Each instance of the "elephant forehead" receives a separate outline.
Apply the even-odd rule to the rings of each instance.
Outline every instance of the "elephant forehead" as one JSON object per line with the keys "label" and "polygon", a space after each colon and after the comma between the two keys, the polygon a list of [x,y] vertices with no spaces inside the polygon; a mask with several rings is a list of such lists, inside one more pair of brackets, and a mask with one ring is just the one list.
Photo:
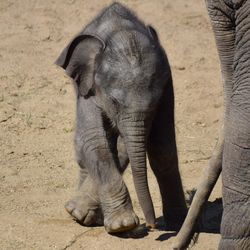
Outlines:
{"label": "elephant forehead", "polygon": [[[148,68],[142,67],[135,64],[131,64],[129,65],[121,65],[119,68],[119,65],[111,66],[107,66],[107,71],[103,72],[102,75],[101,79],[106,82],[110,85],[112,86],[129,87],[131,86],[135,88],[141,86],[139,87],[146,86],[150,86],[152,82],[154,75],[154,71],[150,67]],[[105,84],[104,82],[101,84]]]}
{"label": "elephant forehead", "polygon": [[121,56],[117,57],[113,57],[109,55],[103,58],[103,60],[97,72],[101,80],[106,81],[110,83],[114,83],[125,85],[129,85],[133,84],[138,85],[148,85],[155,76],[157,65],[154,56],[148,55],[143,58],[139,58],[136,56],[132,55],[129,57],[123,57]]}
{"label": "elephant forehead", "polygon": [[128,62],[133,63],[136,61],[139,63],[140,61],[145,60],[145,58],[150,51],[153,54],[155,47],[150,38],[146,35],[136,30],[126,29],[128,30],[121,30],[113,34],[108,41],[108,45],[110,49],[110,54],[115,58],[123,58],[127,60]]}

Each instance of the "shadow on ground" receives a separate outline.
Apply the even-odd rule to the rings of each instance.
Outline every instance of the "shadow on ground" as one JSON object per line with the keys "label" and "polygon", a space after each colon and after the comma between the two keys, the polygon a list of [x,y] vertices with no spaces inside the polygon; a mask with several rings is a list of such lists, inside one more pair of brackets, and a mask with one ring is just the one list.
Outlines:
{"label": "shadow on ground", "polygon": [[[198,239],[198,234],[202,232],[207,233],[220,234],[220,226],[223,208],[222,205],[222,200],[223,199],[219,198],[213,201],[207,201],[202,213],[197,224],[196,229],[194,233],[194,238]],[[119,238],[128,239],[128,238],[139,239],[148,236],[150,231],[160,231],[165,232],[155,239],[158,241],[165,241],[171,238],[176,236],[179,229],[180,229],[181,225],[176,226],[172,225],[166,226],[164,220],[163,215],[156,220],[157,225],[157,229],[148,229],[145,224],[146,223],[142,224],[135,229],[131,231],[120,233],[115,233],[111,235]],[[196,191],[195,190],[187,191],[187,196],[186,201],[189,207],[192,202],[193,197]],[[82,225],[79,221],[75,221],[81,225]],[[100,225],[96,225],[96,227],[100,227]]]}
{"label": "shadow on ground", "polygon": [[[219,234],[220,232],[220,227],[222,212],[223,211],[222,204],[222,199],[220,198],[213,201],[208,201],[206,204],[198,223],[195,232],[196,233],[204,232],[207,233]],[[114,236],[121,238],[133,238],[135,239],[142,238],[146,237],[149,233],[150,230],[146,228],[145,224],[143,224],[133,230],[128,232],[112,234]],[[157,231],[166,231],[157,238],[155,239],[158,241],[163,241],[167,240],[172,237],[176,236],[177,233],[175,228],[169,227],[166,228],[164,221],[164,219],[161,215],[161,217],[157,218]]]}
{"label": "shadow on ground", "polygon": [[[198,240],[198,234],[202,232],[206,233],[219,234],[220,232],[220,227],[223,209],[222,202],[222,200],[223,199],[219,198],[215,200],[211,202],[212,201],[207,201],[201,215],[197,224],[196,229],[194,233],[195,235],[193,240],[195,241]],[[172,237],[176,236],[177,232],[166,232],[158,237],[156,240],[163,241],[167,240]],[[188,192],[189,199],[188,197],[187,201],[187,204],[190,205],[192,201],[194,195],[196,190],[192,190]],[[166,228],[164,229],[168,231],[172,229]],[[163,218],[159,218],[159,220],[163,220]]]}

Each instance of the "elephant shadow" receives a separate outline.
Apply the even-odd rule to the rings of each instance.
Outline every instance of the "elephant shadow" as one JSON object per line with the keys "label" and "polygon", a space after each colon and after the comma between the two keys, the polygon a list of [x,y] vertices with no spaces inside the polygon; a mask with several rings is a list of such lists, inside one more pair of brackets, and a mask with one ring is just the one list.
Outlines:
{"label": "elephant shadow", "polygon": [[[220,232],[220,227],[222,216],[223,209],[222,198],[218,198],[213,201],[207,201],[205,204],[201,214],[198,221],[196,229],[196,232],[200,232],[211,233],[219,234]],[[193,190],[189,190],[185,193],[187,193],[186,197],[187,197],[186,201],[189,207],[190,207],[194,196],[196,191],[196,189],[191,189]]]}
{"label": "elephant shadow", "polygon": [[[213,201],[207,201],[198,222],[195,230],[195,234],[193,240],[194,242],[198,240],[198,233],[204,232],[207,233],[220,234],[220,226],[222,215],[223,208],[222,203],[222,198],[218,198]],[[178,228],[170,226],[166,227],[163,216],[157,218],[157,224],[158,226],[156,230],[165,232],[155,239],[158,241],[164,241],[176,236],[178,231],[180,227]],[[113,235],[120,238],[132,238],[136,239],[145,237],[151,232],[146,227],[144,223],[134,230],[127,232],[116,234]],[[187,192],[189,197],[186,199],[188,205],[190,206],[193,197],[195,193],[195,189]]]}
{"label": "elephant shadow", "polygon": [[[202,232],[207,233],[220,234],[220,227],[222,216],[223,209],[222,198],[218,198],[213,201],[207,201],[204,207],[200,216],[197,224],[195,228],[193,239],[194,243],[198,240],[198,234]],[[161,241],[169,240],[168,239],[177,235],[179,229],[174,228],[170,226],[171,227],[165,227],[165,230],[169,232],[163,234],[159,236],[156,240]],[[187,196],[186,201],[188,206],[190,207],[194,195],[196,191],[194,188],[193,190],[191,190],[187,191]],[[163,217],[159,217],[158,220],[160,225],[163,225],[164,221]]]}

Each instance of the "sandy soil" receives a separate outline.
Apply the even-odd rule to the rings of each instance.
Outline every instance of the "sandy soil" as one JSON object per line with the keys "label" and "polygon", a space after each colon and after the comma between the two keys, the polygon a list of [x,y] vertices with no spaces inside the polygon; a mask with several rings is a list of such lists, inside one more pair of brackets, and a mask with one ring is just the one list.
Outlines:
{"label": "sandy soil", "polygon": [[[73,140],[75,120],[75,100],[74,91],[70,81],[53,63],[68,41],[104,7],[112,1],[84,0],[45,0],[41,1],[31,0],[0,0],[0,153],[0,249],[170,249],[175,233],[158,230],[137,239],[116,237],[107,234],[102,227],[92,228],[83,227],[72,220],[65,211],[63,206],[75,189],[78,171],[74,158]],[[180,166],[185,191],[197,186],[203,169],[207,163],[218,134],[222,109],[222,93],[219,66],[215,44],[209,21],[203,1],[197,0],[182,1],[156,0],[128,0],[122,2],[135,11],[147,23],[151,24],[157,29],[162,43],[167,52],[173,73],[176,102],[176,125]],[[193,249],[216,249],[220,238],[218,234],[202,233]],[[161,204],[158,188],[153,175],[149,169],[150,187],[158,217],[161,217]],[[143,216],[135,195],[130,169],[128,169],[124,177],[132,196],[135,210],[143,222]],[[222,195],[220,180],[210,198],[211,202]]]}

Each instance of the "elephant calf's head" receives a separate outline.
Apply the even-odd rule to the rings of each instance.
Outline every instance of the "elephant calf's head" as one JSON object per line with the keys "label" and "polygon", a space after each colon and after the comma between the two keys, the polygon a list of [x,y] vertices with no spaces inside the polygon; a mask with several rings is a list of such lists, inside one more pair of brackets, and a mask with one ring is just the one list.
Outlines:
{"label": "elephant calf's head", "polygon": [[[101,97],[105,97],[106,102],[102,101],[101,103],[106,104],[104,108],[109,110],[108,114],[110,115],[118,113],[120,117],[129,113],[140,114],[150,113],[156,106],[162,94],[168,71],[166,69],[166,60],[161,51],[157,38],[134,31],[127,30],[118,32],[110,38],[110,39],[104,52],[100,54],[98,66],[95,75],[96,92],[100,94]],[[119,117],[110,117],[114,120],[119,120]]]}

